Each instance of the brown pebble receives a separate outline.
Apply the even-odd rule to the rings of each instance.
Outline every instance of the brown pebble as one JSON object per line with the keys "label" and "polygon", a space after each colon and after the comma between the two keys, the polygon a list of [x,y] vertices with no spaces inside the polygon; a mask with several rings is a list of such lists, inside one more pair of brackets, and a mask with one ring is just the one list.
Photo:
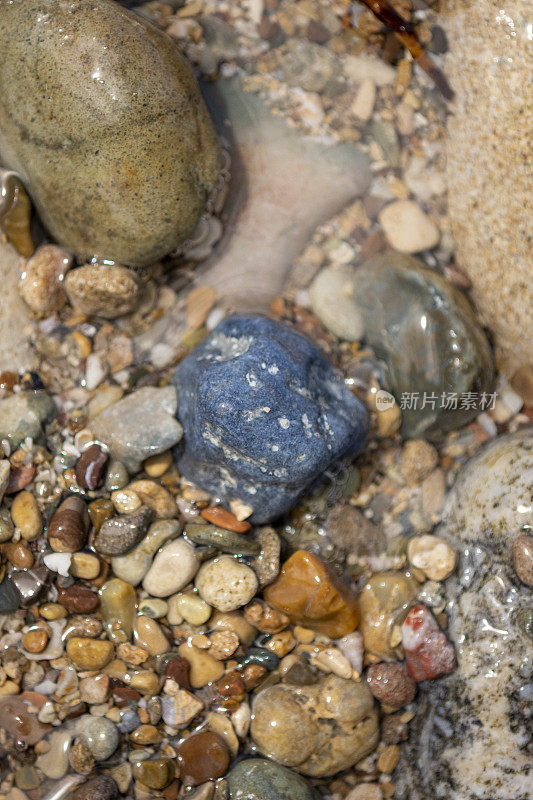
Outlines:
{"label": "brown pebble", "polygon": [[224,529],[239,533],[247,533],[251,528],[250,523],[245,520],[240,521],[230,512],[219,506],[211,506],[201,510],[201,515],[204,519],[213,524]]}
{"label": "brown pebble", "polygon": [[119,794],[118,787],[114,779],[108,774],[102,773],[82,784],[74,793],[73,800],[116,800]]}
{"label": "brown pebble", "polygon": [[383,741],[387,744],[397,744],[407,740],[408,736],[408,729],[407,724],[402,718],[402,714],[397,713],[385,716],[382,721],[381,728],[381,736]]}
{"label": "brown pebble", "polygon": [[86,450],[82,454],[78,460],[75,467],[76,480],[80,487],[89,490],[94,490],[100,486],[104,479],[106,466],[108,461],[108,455],[103,451],[99,445],[93,444]]}
{"label": "brown pebble", "polygon": [[240,674],[236,670],[232,670],[224,675],[217,683],[217,688],[220,694],[225,697],[239,697],[245,695],[245,687],[244,682]]}
{"label": "brown pebble", "polygon": [[7,495],[15,494],[25,488],[32,481],[36,471],[36,469],[32,464],[11,469],[5,493]]}
{"label": "brown pebble", "polygon": [[48,538],[50,545],[54,551],[75,553],[83,548],[87,541],[90,522],[85,502],[80,497],[70,496],[61,503],[51,520],[48,529]]}
{"label": "brown pebble", "polygon": [[278,23],[265,17],[261,21],[258,27],[258,36],[265,41],[270,41],[284,37],[283,36],[283,31]]}
{"label": "brown pebble", "polygon": [[222,777],[227,771],[230,761],[230,753],[224,741],[215,733],[208,731],[203,731],[191,736],[178,746],[177,754],[180,771],[180,776],[184,784],[194,786]]}
{"label": "brown pebble", "polygon": [[258,686],[265,677],[268,672],[267,668],[263,665],[252,663],[243,668],[242,677],[246,691],[249,691]]}
{"label": "brown pebble", "polygon": [[80,741],[73,744],[69,752],[69,763],[74,771],[80,774],[89,774],[92,770],[95,764],[95,760],[89,749],[84,743]]}
{"label": "brown pebble", "polygon": [[135,744],[140,745],[148,745],[161,743],[163,737],[156,727],[154,725],[146,724],[140,726],[130,733],[130,741]]}
{"label": "brown pebble", "polygon": [[290,623],[289,617],[284,613],[273,608],[263,601],[256,599],[244,608],[244,615],[246,620],[262,632],[267,633],[277,633],[288,627]]}
{"label": "brown pebble", "polygon": [[513,545],[513,562],[516,573],[522,582],[529,586],[533,586],[533,536],[521,535],[514,540]]}
{"label": "brown pebble", "polygon": [[117,707],[121,708],[127,705],[131,701],[137,702],[141,698],[141,694],[130,686],[119,686],[113,690],[113,698]]}
{"label": "brown pebble", "polygon": [[23,543],[7,542],[1,546],[1,552],[4,554],[8,561],[16,567],[22,569],[28,569],[32,567],[34,563],[34,558],[33,554],[29,548],[25,547]]}
{"label": "brown pebble", "polygon": [[316,20],[310,20],[307,26],[306,32],[306,36],[309,41],[319,44],[324,44],[330,40],[331,35],[328,29],[323,24]]}
{"label": "brown pebble", "polygon": [[114,516],[116,512],[113,504],[111,500],[107,498],[100,498],[90,503],[88,510],[90,520],[96,532],[98,532],[105,521]]}
{"label": "brown pebble", "polygon": [[402,664],[381,662],[370,666],[367,672],[367,684],[374,697],[382,703],[396,709],[403,707],[413,700],[416,692],[416,684],[406,671]]}
{"label": "brown pebble", "polygon": [[84,585],[75,583],[67,588],[57,587],[58,595],[58,602],[71,612],[84,614],[93,612],[100,606],[100,599],[98,595],[90,589]]}
{"label": "brown pebble", "polygon": [[6,369],[5,371],[0,372],[0,389],[6,390],[10,391],[19,381],[19,376],[15,373]]}
{"label": "brown pebble", "polygon": [[34,628],[25,633],[22,638],[22,645],[24,649],[33,654],[41,653],[46,648],[49,638],[49,637],[45,629],[38,627],[39,628]]}
{"label": "brown pebble", "polygon": [[180,656],[174,656],[168,660],[165,671],[165,677],[174,680],[180,687],[189,691],[191,690],[191,686],[189,678],[190,666],[189,662]]}

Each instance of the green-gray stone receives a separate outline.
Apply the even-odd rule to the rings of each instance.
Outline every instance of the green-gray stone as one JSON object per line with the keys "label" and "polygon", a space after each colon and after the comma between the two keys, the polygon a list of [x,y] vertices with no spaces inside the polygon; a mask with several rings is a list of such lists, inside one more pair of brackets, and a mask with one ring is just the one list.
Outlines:
{"label": "green-gray stone", "polygon": [[20,174],[47,229],[57,241],[74,251],[80,260],[94,256],[132,266],[148,265],[169,252],[193,232],[218,174],[221,160],[219,143],[194,77],[173,41],[149,23],[112,0],[25,0],[21,2],[0,2],[0,38],[3,46],[0,67],[0,156],[3,163]]}
{"label": "green-gray stone", "polygon": [[317,800],[318,796],[310,783],[300,775],[276,763],[258,758],[251,758],[239,762],[226,776],[229,800]]}
{"label": "green-gray stone", "polygon": [[28,391],[8,396],[0,400],[0,439],[7,439],[12,449],[18,447],[27,436],[35,440],[41,439],[42,433],[42,425],[52,420],[56,414],[56,409],[52,400],[46,393],[39,391]]}
{"label": "green-gray stone", "polygon": [[[463,426],[480,413],[481,394],[491,392],[494,372],[490,347],[471,306],[465,296],[442,276],[411,257],[395,253],[387,253],[368,262],[354,271],[354,290],[363,319],[364,336],[378,357],[386,363],[392,393],[400,403],[404,394],[419,393],[417,409],[402,409],[402,434],[406,437],[434,437]],[[457,409],[444,407],[440,397],[444,394],[457,393]],[[461,407],[463,394],[475,392],[478,399],[474,407]],[[427,397],[436,397],[435,408],[426,400],[425,408],[421,408],[424,392]]]}
{"label": "green-gray stone", "polygon": [[207,524],[197,524],[191,523],[185,527],[184,532],[188,539],[197,545],[212,546],[223,552],[238,555],[257,555],[260,550],[260,545],[253,539],[248,536]]}

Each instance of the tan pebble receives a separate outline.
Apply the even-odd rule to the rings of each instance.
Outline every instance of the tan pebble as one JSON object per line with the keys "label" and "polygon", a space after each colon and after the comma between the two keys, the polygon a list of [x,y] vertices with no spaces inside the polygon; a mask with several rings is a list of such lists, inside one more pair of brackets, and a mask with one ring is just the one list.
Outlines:
{"label": "tan pebble", "polygon": [[122,388],[116,384],[106,384],[98,387],[97,391],[93,398],[88,402],[88,409],[89,419],[93,419],[104,410],[122,398],[124,392]]}
{"label": "tan pebble", "polygon": [[111,492],[111,500],[116,510],[120,514],[128,514],[138,509],[142,504],[141,499],[137,493],[131,489],[122,489]]}
{"label": "tan pebble", "polygon": [[17,494],[13,502],[11,510],[11,516],[14,524],[20,531],[22,536],[25,540],[32,541],[38,538],[43,529],[43,520],[34,495],[30,492],[25,490]]}
{"label": "tan pebble", "polygon": [[400,465],[400,470],[407,484],[413,486],[422,482],[432,471],[437,466],[438,460],[438,454],[434,446],[422,439],[414,439],[406,442],[402,450]]}
{"label": "tan pebble", "polygon": [[20,280],[20,292],[25,302],[38,317],[47,317],[59,310],[66,304],[67,297],[64,288],[64,278],[72,263],[72,256],[64,249],[55,245],[46,244],[39,247],[25,265]]}
{"label": "tan pebble", "polygon": [[[187,622],[193,625],[202,625],[208,621],[213,610],[196,592],[183,592],[175,595],[169,599],[169,614],[171,613],[174,618],[180,617]],[[173,622],[169,616],[169,621],[172,624],[180,624],[180,622]]]}
{"label": "tan pebble", "polygon": [[95,578],[99,575],[101,568],[101,562],[96,556],[90,553],[78,552],[72,554],[69,570],[71,575],[87,580],[91,580]]}
{"label": "tan pebble", "polygon": [[263,601],[255,598],[244,610],[244,615],[248,622],[264,633],[277,633],[290,625],[290,618],[281,611],[273,608]]}
{"label": "tan pebble", "polygon": [[302,643],[306,644],[310,644],[314,640],[315,636],[315,632],[307,628],[297,625],[293,629],[293,633],[297,640]]}
{"label": "tan pebble", "polygon": [[372,115],[376,98],[376,86],[374,82],[370,77],[366,77],[362,81],[350,109],[352,114],[359,119],[363,121],[368,121]]}
{"label": "tan pebble", "polygon": [[16,695],[20,693],[20,686],[14,681],[10,680],[6,680],[3,685],[0,686],[0,697],[12,696]]}
{"label": "tan pebble", "polygon": [[151,478],[159,478],[172,466],[172,455],[170,451],[165,452],[152,456],[144,461],[144,470]]}
{"label": "tan pebble", "polygon": [[72,334],[72,337],[75,342],[78,349],[79,354],[82,359],[86,359],[91,353],[92,349],[92,343],[89,338],[79,331],[75,330]]}
{"label": "tan pebble", "polygon": [[456,552],[448,542],[440,537],[432,535],[422,535],[410,539],[408,545],[408,558],[411,564],[421,570],[431,580],[440,581],[445,579],[453,572],[456,562]]}
{"label": "tan pebble", "polygon": [[402,199],[389,204],[379,213],[379,220],[388,243],[397,251],[410,254],[433,248],[438,244],[440,237],[439,229],[427,214],[412,200]]}
{"label": "tan pebble", "polygon": [[379,771],[385,773],[391,773],[395,768],[399,759],[399,748],[397,744],[393,744],[386,747],[386,748],[381,754],[378,759],[377,764]]}
{"label": "tan pebble", "polygon": [[49,639],[48,633],[43,628],[38,627],[31,629],[22,636],[22,645],[24,649],[33,654],[40,653],[45,649]]}
{"label": "tan pebble", "polygon": [[218,660],[226,660],[236,651],[239,645],[239,640],[236,634],[231,631],[219,631],[211,634],[210,639],[211,646],[209,652],[212,657]]}
{"label": "tan pebble", "polygon": [[112,657],[114,649],[112,643],[106,640],[99,640],[81,637],[73,637],[68,640],[66,647],[67,654],[75,663],[79,668],[87,670],[96,670],[102,668],[109,663]]}
{"label": "tan pebble", "polygon": [[379,784],[361,783],[349,792],[343,800],[383,800],[383,794]]}
{"label": "tan pebble", "polygon": [[516,538],[513,543],[513,564],[517,575],[522,582],[528,586],[533,586],[533,536],[523,535]]}
{"label": "tan pebble", "polygon": [[272,636],[264,645],[264,647],[272,651],[281,658],[291,651],[297,645],[297,640],[289,630],[286,630]]}
{"label": "tan pebble", "polygon": [[378,410],[376,420],[377,418],[378,435],[383,438],[389,438],[395,435],[399,430],[401,423],[401,411],[397,403],[395,403],[382,410]]}
{"label": "tan pebble", "polygon": [[195,329],[203,325],[213,306],[216,298],[215,290],[211,286],[201,285],[192,289],[189,293],[186,300],[186,319],[188,328]]}
{"label": "tan pebble", "polygon": [[[175,681],[167,680],[165,684],[165,691],[168,696],[163,696],[162,701],[162,713],[164,722],[175,727],[182,729],[188,726],[204,707],[204,703],[193,694],[183,689],[179,688]],[[167,688],[172,688],[172,693],[166,692]]]}
{"label": "tan pebble", "polygon": [[136,492],[141,499],[142,503],[152,508],[158,518],[163,519],[169,519],[174,518],[178,515],[178,510],[174,499],[170,492],[162,486],[154,481],[141,479],[130,484],[128,488]]}
{"label": "tan pebble", "polygon": [[146,724],[140,726],[130,733],[130,740],[136,744],[146,745],[155,744],[159,744],[162,740],[162,736],[155,725]]}
{"label": "tan pebble", "polygon": [[27,569],[32,567],[34,562],[34,557],[32,552],[22,543],[7,542],[1,546],[1,551],[10,563],[14,566],[21,569]]}
{"label": "tan pebble", "polygon": [[139,670],[130,676],[129,683],[130,686],[138,691],[142,694],[151,696],[159,693],[161,681],[157,674],[151,670]]}
{"label": "tan pebble", "polygon": [[533,407],[533,363],[529,363],[524,365],[514,373],[510,381],[512,387],[517,394],[523,399],[524,403],[527,407]]}
{"label": "tan pebble", "polygon": [[138,615],[135,620],[134,631],[134,639],[136,643],[147,650],[150,655],[154,656],[165,652],[170,649],[170,645],[159,624],[155,619],[142,615]]}
{"label": "tan pebble", "polygon": [[226,612],[234,610],[243,606],[251,600],[258,587],[258,580],[253,570],[248,566],[229,556],[222,556],[206,562],[201,566],[196,576],[195,584],[201,596],[208,604],[221,611]]}
{"label": "tan pebble", "polygon": [[352,667],[349,661],[340,651],[335,648],[327,648],[312,657],[310,663],[327,673],[332,673],[342,678],[349,679],[352,675]]}
{"label": "tan pebble", "polygon": [[39,607],[39,612],[40,616],[46,620],[50,621],[58,619],[63,618],[67,615],[67,611],[63,605],[56,603],[46,603]]}
{"label": "tan pebble", "polygon": [[237,737],[231,721],[227,716],[213,712],[207,712],[206,717],[207,729],[221,737],[228,747],[233,758],[237,755],[239,748],[239,741]]}
{"label": "tan pebble", "polygon": [[237,612],[223,612],[215,611],[210,619],[210,630],[216,630],[227,629],[234,630],[242,644],[249,645],[253,642],[257,635],[257,629],[247,621],[241,613]]}
{"label": "tan pebble", "polygon": [[117,656],[125,662],[134,666],[139,666],[147,660],[150,654],[146,649],[127,643],[122,643],[117,646]]}
{"label": "tan pebble", "polygon": [[224,665],[211,656],[208,651],[194,647],[190,642],[185,642],[178,647],[178,654],[187,660],[190,666],[190,672],[189,677],[190,683],[193,688],[200,688],[210,683],[219,679],[224,673]]}
{"label": "tan pebble", "polygon": [[[169,604],[164,599],[148,597],[141,601],[138,606],[139,614],[150,617],[154,619],[159,619],[167,616],[169,609]],[[169,619],[170,624],[172,624]]]}
{"label": "tan pebble", "polygon": [[445,474],[441,468],[436,468],[422,481],[421,494],[422,510],[431,517],[438,521],[440,513],[443,507],[446,489]]}

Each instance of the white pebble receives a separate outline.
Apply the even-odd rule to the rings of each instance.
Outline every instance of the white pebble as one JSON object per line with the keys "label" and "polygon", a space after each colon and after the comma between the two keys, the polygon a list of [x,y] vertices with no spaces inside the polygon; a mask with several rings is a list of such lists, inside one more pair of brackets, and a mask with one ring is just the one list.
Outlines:
{"label": "white pebble", "polygon": [[65,577],[69,577],[69,571],[72,555],[71,553],[54,553],[56,552],[45,555],[42,559],[46,567],[52,571],[56,572]]}
{"label": "white pebble", "polygon": [[334,641],[337,648],[348,660],[353,668],[358,674],[362,674],[364,649],[363,638],[359,632],[354,632]]}
{"label": "white pebble", "polygon": [[430,580],[439,581],[447,578],[452,573],[456,563],[456,552],[446,540],[440,537],[428,534],[414,537],[409,541],[407,553],[410,563],[423,571]]}
{"label": "white pebble", "polygon": [[196,577],[195,584],[202,598],[210,605],[222,612],[227,612],[235,610],[243,606],[250,601],[256,592],[258,587],[257,577],[252,569],[228,555],[208,561],[201,566]]}
{"label": "white pebble", "polygon": [[153,562],[143,581],[143,588],[153,597],[166,597],[176,593],[186,586],[194,577],[200,565],[194,548],[181,537],[164,546],[155,557]]}
{"label": "white pebble", "polygon": [[403,253],[415,253],[435,247],[439,241],[440,235],[439,230],[435,224],[413,200],[398,200],[389,204],[380,212],[379,219],[388,243],[396,250]]}
{"label": "white pebble", "polygon": [[368,77],[363,79],[351,108],[352,114],[362,121],[368,121],[372,115],[376,98],[376,85],[372,78]]}
{"label": "white pebble", "polygon": [[91,354],[86,358],[85,380],[87,389],[91,391],[97,388],[104,379],[106,375],[106,370],[101,361],[100,357],[96,354]]}

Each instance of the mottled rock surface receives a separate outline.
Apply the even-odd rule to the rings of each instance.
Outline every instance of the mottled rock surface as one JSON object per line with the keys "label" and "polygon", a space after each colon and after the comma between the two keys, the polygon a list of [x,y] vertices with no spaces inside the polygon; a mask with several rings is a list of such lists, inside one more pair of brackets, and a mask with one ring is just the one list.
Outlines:
{"label": "mottled rock surface", "polygon": [[0,35],[5,44],[0,70],[0,153],[4,163],[21,174],[44,223],[57,241],[73,250],[81,260],[96,256],[131,266],[149,264],[172,250],[193,231],[220,168],[220,147],[193,75],[173,42],[153,26],[110,0],[81,0],[74,4],[61,0],[27,0],[23,3],[3,3],[0,18]]}
{"label": "mottled rock surface", "polygon": [[263,317],[243,315],[229,317],[215,329],[208,339],[180,363],[173,379],[179,391],[178,417],[185,428],[184,446],[176,450],[177,466],[181,473],[225,502],[240,500],[253,508],[252,522],[268,522],[288,510],[305,490],[338,458],[353,457],[363,445],[367,431],[367,413],[364,407],[339,380],[325,358],[308,339],[286,326]]}
{"label": "mottled rock surface", "polygon": [[19,271],[24,262],[11,245],[0,241],[0,277],[2,284],[2,292],[0,296],[0,370],[26,369],[34,364],[35,358],[30,349],[28,337],[25,333],[25,326],[30,325],[30,317],[29,312],[18,291]]}
{"label": "mottled rock surface", "polygon": [[531,592],[518,580],[512,562],[513,539],[532,525],[531,490],[533,483],[533,428],[529,427],[514,434],[499,438],[480,451],[459,474],[454,488],[448,497],[444,521],[439,530],[440,535],[451,540],[460,553],[457,574],[447,581],[449,636],[455,645],[458,665],[457,671],[445,679],[419,685],[419,705],[416,718],[410,723],[411,735],[396,773],[397,796],[402,800],[425,800],[428,796],[440,800],[524,800],[530,797],[532,760],[527,751],[531,746],[531,631],[520,620],[530,605]]}
{"label": "mottled rock surface", "polygon": [[453,111],[448,118],[447,170],[449,214],[458,263],[471,279],[473,297],[485,323],[496,334],[497,364],[507,374],[532,361],[531,346],[533,339],[533,285],[531,269],[531,177],[528,165],[531,161],[531,133],[533,118],[530,90],[533,74],[530,47],[531,6],[528,0],[446,0],[442,4],[442,22],[447,31],[450,49],[444,69],[456,93]]}
{"label": "mottled rock surface", "polygon": [[43,431],[42,426],[53,419],[56,413],[56,408],[50,396],[40,391],[27,391],[5,397],[0,400],[0,439],[7,439],[14,450],[26,437],[30,437],[37,441],[42,437]]}
{"label": "mottled rock surface", "polygon": [[229,772],[226,779],[229,793],[229,800],[315,800],[316,794],[312,786],[300,775],[278,764],[263,759],[251,758],[240,762]]}

